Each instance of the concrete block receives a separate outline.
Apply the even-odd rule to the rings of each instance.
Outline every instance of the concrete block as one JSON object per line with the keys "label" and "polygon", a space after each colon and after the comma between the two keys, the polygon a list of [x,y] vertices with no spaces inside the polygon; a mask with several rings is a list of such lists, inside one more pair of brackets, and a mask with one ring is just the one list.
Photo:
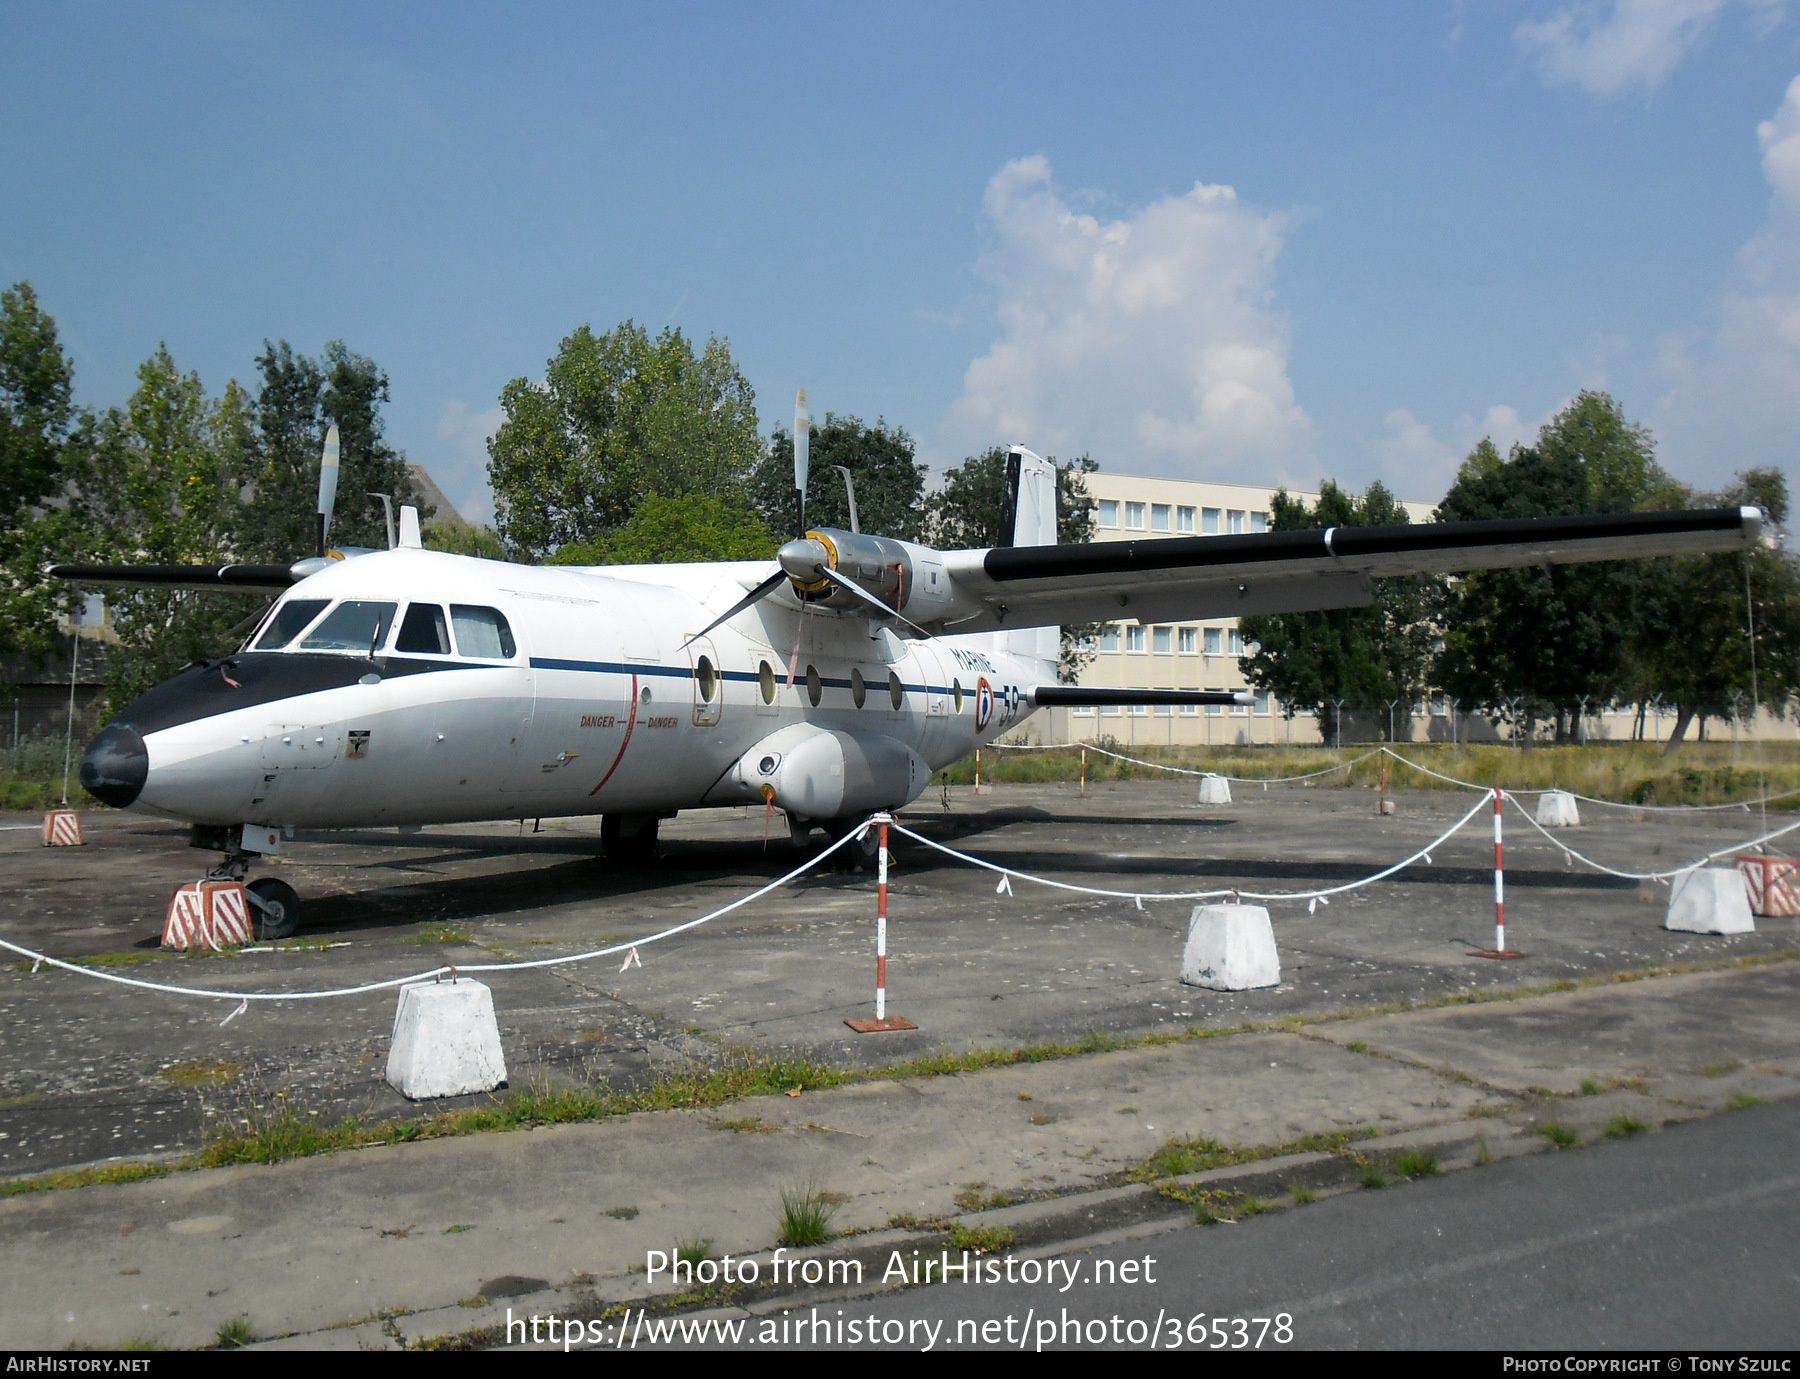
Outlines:
{"label": "concrete block", "polygon": [[1229,783],[1224,777],[1216,774],[1207,774],[1199,781],[1198,802],[1204,805],[1221,805],[1231,803]]}
{"label": "concrete block", "polygon": [[1575,797],[1567,792],[1552,790],[1540,795],[1536,813],[1536,823],[1546,827],[1567,827],[1578,826],[1580,821]]}
{"label": "concrete block", "polygon": [[1731,934],[1755,932],[1745,880],[1736,868],[1698,868],[1674,879],[1664,928],[1668,930],[1713,934]]}
{"label": "concrete block", "polygon": [[405,1097],[416,1099],[463,1095],[492,1090],[505,1082],[506,1073],[491,993],[485,983],[465,980],[425,982],[401,987],[387,1068],[387,1082]]}
{"label": "concrete block", "polygon": [[1184,953],[1181,982],[1216,990],[1241,990],[1279,985],[1279,961],[1269,913],[1263,906],[1235,904],[1208,904],[1194,907]]}

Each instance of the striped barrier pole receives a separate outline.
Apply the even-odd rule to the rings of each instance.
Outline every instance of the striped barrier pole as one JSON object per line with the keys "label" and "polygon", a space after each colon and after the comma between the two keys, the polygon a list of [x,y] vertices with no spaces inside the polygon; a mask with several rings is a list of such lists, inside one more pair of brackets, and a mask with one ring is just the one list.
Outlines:
{"label": "striped barrier pole", "polygon": [[877,927],[877,972],[875,1018],[871,1020],[851,1018],[844,1022],[858,1033],[917,1029],[915,1024],[901,1017],[889,1018],[886,1013],[886,984],[889,852],[888,833],[891,816],[886,813],[875,816],[874,826],[878,829],[877,878],[878,904]]}
{"label": "striped barrier pole", "polygon": [[1087,750],[1084,744],[1081,749],[1080,778],[1080,797],[1085,799],[1086,791],[1086,780]]}
{"label": "striped barrier pole", "polygon": [[1494,874],[1495,920],[1495,947],[1491,950],[1479,950],[1471,955],[1497,959],[1514,959],[1528,957],[1530,953],[1509,949],[1506,944],[1504,898],[1504,869],[1503,818],[1504,790],[1496,785],[1492,791],[1494,803]]}

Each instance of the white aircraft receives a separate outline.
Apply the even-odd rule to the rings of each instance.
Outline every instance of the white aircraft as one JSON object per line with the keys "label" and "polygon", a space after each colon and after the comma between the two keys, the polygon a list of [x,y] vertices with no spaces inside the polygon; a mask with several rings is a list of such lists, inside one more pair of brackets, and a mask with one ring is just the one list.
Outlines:
{"label": "white aircraft", "polygon": [[[1757,508],[1278,532],[1059,546],[1054,466],[1020,445],[1009,452],[1013,543],[989,549],[943,551],[853,530],[849,531],[804,529],[809,434],[803,389],[795,429],[801,534],[769,561],[594,567],[530,567],[422,549],[417,511],[405,506],[385,552],[326,547],[337,476],[335,426],[328,435],[321,477],[318,555],[292,565],[56,566],[51,573],[80,582],[275,594],[274,602],[234,655],[186,670],[123,708],[86,749],[79,779],[99,801],[191,824],[193,843],[225,854],[215,876],[243,879],[256,856],[278,849],[280,831],[600,814],[606,855],[643,858],[654,848],[659,822],[685,809],[762,803],[784,811],[797,835],[817,825],[839,835],[876,810],[902,807],[924,791],[932,775],[1049,705],[1214,704],[1242,698],[1217,692],[1084,689],[1057,683],[1058,625],[1121,617],[1155,621],[1365,606],[1372,577],[1745,548],[1758,538]],[[284,937],[300,923],[300,899],[283,881],[265,877],[249,883],[261,937]]]}

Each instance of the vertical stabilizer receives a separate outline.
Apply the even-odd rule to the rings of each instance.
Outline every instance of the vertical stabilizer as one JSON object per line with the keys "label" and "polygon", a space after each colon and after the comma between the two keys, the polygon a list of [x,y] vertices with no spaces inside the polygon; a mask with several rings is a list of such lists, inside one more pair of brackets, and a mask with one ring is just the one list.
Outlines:
{"label": "vertical stabilizer", "polygon": [[[1056,545],[1058,540],[1057,509],[1057,470],[1053,463],[1017,444],[1009,449],[1008,476],[1013,505],[1012,546],[1021,547]],[[1045,679],[1054,681],[1060,646],[1060,628],[1049,626],[1000,633],[1005,650],[1049,664]]]}

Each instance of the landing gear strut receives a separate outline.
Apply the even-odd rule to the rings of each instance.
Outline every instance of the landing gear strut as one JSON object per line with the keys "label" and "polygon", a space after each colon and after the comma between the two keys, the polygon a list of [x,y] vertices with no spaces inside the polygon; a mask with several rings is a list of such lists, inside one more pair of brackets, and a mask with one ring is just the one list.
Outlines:
{"label": "landing gear strut", "polygon": [[601,822],[601,855],[606,861],[628,867],[651,865],[658,857],[659,816],[638,814],[605,814]]}
{"label": "landing gear strut", "polygon": [[[246,896],[254,919],[255,937],[259,942],[291,937],[300,927],[302,911],[300,898],[292,886],[276,877],[265,877],[245,884]],[[243,849],[236,839],[239,830],[196,825],[191,829],[190,846],[220,850],[223,855],[218,865],[208,872],[206,880],[245,883],[251,863],[261,856]]]}

